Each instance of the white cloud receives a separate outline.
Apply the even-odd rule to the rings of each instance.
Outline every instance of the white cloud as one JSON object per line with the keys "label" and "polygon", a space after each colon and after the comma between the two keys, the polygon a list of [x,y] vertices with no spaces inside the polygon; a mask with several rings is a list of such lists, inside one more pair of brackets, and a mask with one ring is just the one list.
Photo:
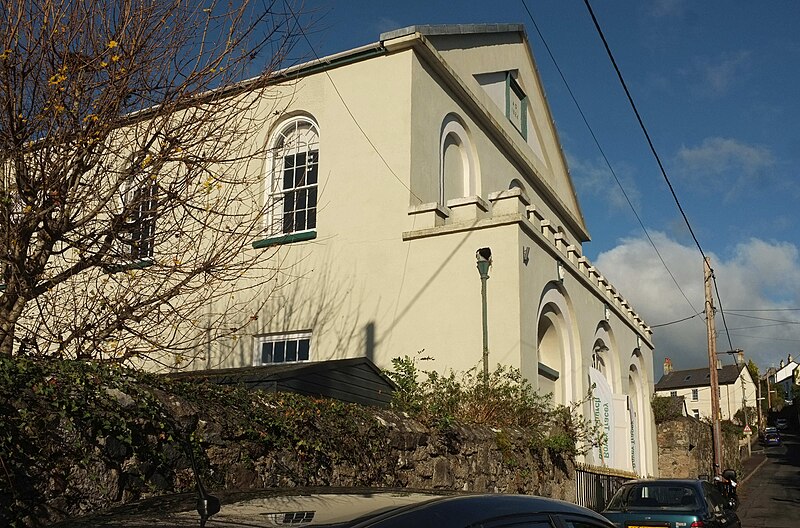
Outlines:
{"label": "white cloud", "polygon": [[[751,239],[737,245],[726,258],[710,255],[733,347],[740,348],[763,369],[778,362],[800,346],[800,324],[791,324],[782,321],[800,321],[800,311],[764,311],[800,307],[800,257],[797,247],[791,243]],[[646,239],[632,238],[622,240],[618,246],[599,255],[595,263],[650,325],[659,325],[689,317],[704,309],[703,259],[694,247],[685,246],[660,233],[650,233],[666,263],[691,304],[682,295]],[[655,379],[659,380],[664,357],[671,357],[676,369],[698,368],[708,365],[705,317],[699,316],[687,321],[654,328],[655,356]],[[721,315],[715,318],[718,335],[718,351],[726,350],[730,347]]]}
{"label": "white cloud", "polygon": [[649,15],[656,17],[673,17],[682,15],[685,10],[685,0],[654,0],[649,5]]}
{"label": "white cloud", "polygon": [[725,54],[715,62],[711,63],[707,61],[699,61],[696,66],[699,72],[702,83],[699,91],[713,95],[721,95],[727,92],[730,87],[744,76],[749,71],[752,61],[752,54],[748,51],[740,51],[734,54]]}
{"label": "white cloud", "polygon": [[750,145],[732,138],[710,137],[703,140],[702,145],[691,148],[683,146],[677,154],[678,160],[682,163],[685,170],[695,173],[718,175],[731,171],[740,171],[750,175],[757,174],[775,165],[775,159],[771,151],[766,147],[754,145]]}
{"label": "white cloud", "polygon": [[730,200],[747,192],[752,185],[761,185],[761,181],[771,177],[771,170],[776,164],[776,160],[771,150],[764,146],[748,144],[732,138],[708,137],[697,147],[681,147],[676,156],[679,172],[697,184],[696,189],[716,193],[724,192],[724,200]]}
{"label": "white cloud", "polygon": [[622,210],[626,212],[630,210],[625,194],[635,208],[639,211],[641,195],[632,176],[632,168],[628,165],[623,163],[616,166],[615,171],[624,189],[625,195],[620,189],[612,174],[603,160],[599,159],[592,161],[579,159],[567,154],[568,164],[570,168],[570,172],[578,192],[591,195],[591,201],[606,203],[609,210],[614,211]]}

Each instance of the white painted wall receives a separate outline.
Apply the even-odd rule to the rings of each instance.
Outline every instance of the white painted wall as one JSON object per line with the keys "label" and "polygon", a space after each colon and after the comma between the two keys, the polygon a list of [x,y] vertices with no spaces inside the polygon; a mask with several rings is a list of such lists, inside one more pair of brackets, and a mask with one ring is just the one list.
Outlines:
{"label": "white painted wall", "polygon": [[[311,331],[311,360],[369,356],[380,368],[390,367],[392,358],[421,352],[435,360],[424,368],[464,370],[479,367],[482,354],[481,297],[474,253],[480,247],[491,247],[494,258],[488,282],[488,323],[490,363],[516,367],[537,387],[539,383],[538,364],[545,355],[538,348],[540,322],[547,317],[558,349],[554,357],[559,379],[543,386],[555,390],[557,403],[579,401],[588,394],[592,351],[599,338],[608,348],[606,373],[613,395],[616,469],[633,470],[629,404],[637,409],[638,474],[657,476],[654,424],[648,397],[653,391],[652,346],[649,328],[580,253],[583,222],[535,70],[524,43],[498,43],[506,47],[450,49],[443,56],[409,46],[392,47],[392,53],[300,78],[295,84],[275,88],[284,94],[285,115],[306,114],[318,123],[320,138],[318,229],[314,240],[264,250],[266,284],[252,310],[253,319],[246,331],[224,342],[210,344],[208,354],[195,368],[233,367],[254,364],[254,336],[287,331]],[[474,196],[434,207],[439,198],[441,135],[446,116],[458,116],[474,165]],[[483,72],[492,63],[494,68],[517,67],[531,102],[529,131],[537,131],[532,148],[495,107],[496,94],[485,92],[471,75],[454,76],[454,72]],[[258,133],[255,141],[267,142],[271,128]],[[507,191],[513,180],[524,188]],[[557,261],[563,264],[563,279],[558,276]]]}

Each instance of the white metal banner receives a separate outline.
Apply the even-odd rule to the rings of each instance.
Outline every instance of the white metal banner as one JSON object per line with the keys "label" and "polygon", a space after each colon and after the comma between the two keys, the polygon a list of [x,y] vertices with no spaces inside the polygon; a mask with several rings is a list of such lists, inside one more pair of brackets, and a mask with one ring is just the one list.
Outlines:
{"label": "white metal banner", "polygon": [[632,469],[635,473],[639,473],[639,469],[638,465],[639,455],[638,436],[639,438],[638,423],[638,415],[631,402],[629,400],[630,437],[630,445],[631,449],[630,453]]}
{"label": "white metal banner", "polygon": [[595,460],[602,465],[607,465],[615,468],[613,453],[611,446],[614,446],[614,420],[613,395],[611,387],[603,374],[597,369],[590,367],[589,370],[590,381],[594,387],[592,393],[592,414],[594,423],[599,424],[602,431],[606,437],[602,445],[593,448],[593,452]]}

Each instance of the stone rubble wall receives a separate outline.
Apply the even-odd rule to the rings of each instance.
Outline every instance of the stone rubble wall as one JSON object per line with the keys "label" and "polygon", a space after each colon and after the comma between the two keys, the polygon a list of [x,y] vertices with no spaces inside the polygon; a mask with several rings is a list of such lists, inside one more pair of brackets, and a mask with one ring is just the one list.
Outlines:
{"label": "stone rubble wall", "polygon": [[[434,430],[393,411],[373,410],[357,414],[357,434],[335,438],[338,452],[320,452],[311,447],[276,449],[273,443],[262,441],[246,417],[223,407],[199,410],[174,395],[155,391],[165,410],[160,419],[179,425],[172,437],[154,424],[136,419],[137,443],[134,447],[111,436],[98,438],[83,461],[57,457],[56,437],[68,429],[53,432],[53,464],[30,473],[31,479],[8,492],[0,485],[0,494],[18,501],[13,511],[27,511],[21,525],[42,527],[71,516],[77,516],[156,495],[193,491],[196,487],[192,457],[208,490],[306,486],[385,487],[456,490],[474,492],[534,494],[571,501],[576,500],[573,459],[530,448],[530,440],[522,431],[460,426]],[[114,394],[123,411],[134,404],[128,395]],[[8,520],[3,511],[8,505],[0,505],[0,527]]]}
{"label": "stone rubble wall", "polygon": [[215,472],[224,475],[224,488],[301,486],[372,486],[429,489],[443,489],[476,492],[533,494],[573,501],[575,496],[574,467],[572,462],[545,452],[532,452],[527,446],[527,439],[521,432],[511,430],[495,431],[489,428],[473,427],[456,427],[446,432],[435,431],[394,413],[383,411],[376,413],[376,420],[387,429],[389,443],[382,452],[374,453],[362,466],[354,466],[350,462],[323,467],[310,471],[303,459],[288,451],[251,453],[243,463],[242,450],[248,447],[226,440],[207,449],[208,461]]}
{"label": "stone rubble wall", "polygon": [[[700,474],[713,475],[712,465],[713,461],[712,432],[710,424],[688,417],[683,417],[658,424],[659,468],[659,475],[663,478],[697,478]],[[741,474],[741,462],[738,438],[734,435],[723,435],[723,469],[733,469]]]}

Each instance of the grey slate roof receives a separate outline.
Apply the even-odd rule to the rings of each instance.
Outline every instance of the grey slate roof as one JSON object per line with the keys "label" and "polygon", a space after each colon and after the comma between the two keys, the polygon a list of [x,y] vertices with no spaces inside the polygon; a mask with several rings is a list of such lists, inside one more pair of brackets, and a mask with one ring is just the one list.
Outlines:
{"label": "grey slate roof", "polygon": [[[661,391],[710,386],[710,377],[709,368],[698,368],[700,369],[680,370],[674,371],[663,376],[654,387],[656,391]],[[728,385],[734,383],[739,377],[739,373],[745,366],[729,365],[725,365],[718,372],[719,385]]]}
{"label": "grey slate roof", "polygon": [[292,392],[317,397],[325,397],[347,402],[388,408],[396,385],[368,358],[356,358],[311,362],[276,364],[172,373],[168,377],[185,381],[208,382],[223,385],[239,385],[252,390],[258,389],[270,392]]}
{"label": "grey slate roof", "polygon": [[379,37],[381,41],[387,40],[417,33],[428,36],[445,35],[455,35],[485,33],[518,32],[525,32],[524,25],[520,24],[457,24],[435,25],[414,25],[382,33]]}

